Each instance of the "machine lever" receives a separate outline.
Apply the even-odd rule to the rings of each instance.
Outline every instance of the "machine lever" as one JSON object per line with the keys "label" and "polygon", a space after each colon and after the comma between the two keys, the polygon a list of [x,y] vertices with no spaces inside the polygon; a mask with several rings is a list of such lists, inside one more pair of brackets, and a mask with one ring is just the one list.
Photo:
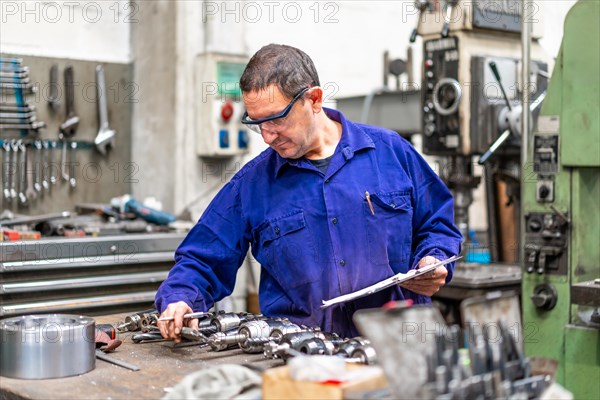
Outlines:
{"label": "machine lever", "polygon": [[478,164],[481,165],[485,164],[486,162],[493,154],[509,137],[511,133],[509,129],[506,129],[500,136],[480,158],[478,161]]}
{"label": "machine lever", "polygon": [[411,34],[409,42],[414,43],[418,34],[418,29],[420,22],[422,13],[430,6],[429,0],[416,0],[415,3],[415,7],[419,10],[416,27],[413,30]]}
{"label": "machine lever", "polygon": [[571,220],[562,212],[557,209],[554,205],[550,205],[550,207],[558,217],[562,220],[564,224],[568,225],[571,224]]}
{"label": "machine lever", "polygon": [[489,64],[495,78],[499,85],[504,99],[509,110],[510,111],[512,111],[512,107],[509,100],[503,85],[501,81],[501,78],[496,64],[494,61],[490,61]]}
{"label": "machine lever", "polygon": [[448,37],[450,28],[451,18],[453,10],[453,8],[458,2],[458,0],[448,0],[444,16],[444,20],[445,20],[442,30],[441,36],[444,38]]}

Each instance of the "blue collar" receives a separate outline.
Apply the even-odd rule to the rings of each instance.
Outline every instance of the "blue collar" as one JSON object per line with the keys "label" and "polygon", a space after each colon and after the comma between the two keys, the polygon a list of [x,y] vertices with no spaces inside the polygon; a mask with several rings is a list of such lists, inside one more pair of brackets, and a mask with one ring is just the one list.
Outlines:
{"label": "blue collar", "polygon": [[[342,135],[334,153],[334,155],[341,152],[347,162],[353,157],[355,152],[369,148],[376,148],[373,139],[358,125],[346,119],[344,115],[339,111],[323,107],[323,109],[327,116],[334,121],[341,123],[342,127]],[[277,177],[281,169],[285,166],[299,166],[304,160],[304,158],[296,159],[289,159],[281,157],[273,150],[276,158],[275,169],[275,177]]]}

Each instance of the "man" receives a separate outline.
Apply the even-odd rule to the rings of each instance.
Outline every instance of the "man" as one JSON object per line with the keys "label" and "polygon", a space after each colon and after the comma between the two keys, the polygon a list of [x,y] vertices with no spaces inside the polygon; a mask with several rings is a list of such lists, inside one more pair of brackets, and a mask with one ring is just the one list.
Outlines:
{"label": "man", "polygon": [[163,316],[175,316],[174,321],[159,323],[163,337],[179,341],[181,325],[197,327],[197,320],[184,320],[182,315],[194,311],[207,311],[216,301],[232,293],[237,272],[249,249],[262,268],[259,290],[260,311],[267,316],[288,318],[292,321],[351,337],[358,334],[351,320],[356,309],[378,307],[391,300],[412,299],[417,303],[426,303],[451,277],[452,263],[394,288],[323,310],[319,309],[323,300],[358,290],[401,272],[451,257],[460,251],[461,235],[453,223],[453,199],[447,188],[408,142],[395,133],[384,129],[350,122],[338,111],[323,108],[323,94],[313,62],[305,53],[293,47],[271,44],[260,49],[249,62],[240,80],[246,110],[242,122],[259,133],[270,148],[245,165],[217,195],[175,253],[176,264],[156,295],[156,306]]}

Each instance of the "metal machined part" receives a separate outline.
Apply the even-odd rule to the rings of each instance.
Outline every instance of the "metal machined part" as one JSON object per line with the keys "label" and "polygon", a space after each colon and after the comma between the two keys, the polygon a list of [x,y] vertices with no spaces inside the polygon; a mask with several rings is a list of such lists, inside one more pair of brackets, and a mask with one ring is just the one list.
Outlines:
{"label": "metal machined part", "polygon": [[256,354],[264,352],[266,344],[270,342],[270,338],[266,337],[260,337],[258,338],[249,338],[244,341],[240,343],[240,347],[245,353],[252,354]]}
{"label": "metal machined part", "polygon": [[367,339],[360,337],[356,337],[354,338],[348,339],[341,343],[338,347],[335,354],[336,355],[344,357],[351,357],[354,350],[362,346],[370,344],[370,343]]}
{"label": "metal machined part", "polygon": [[241,318],[237,314],[233,313],[228,313],[224,314],[219,314],[211,319],[211,324],[218,330],[216,331],[222,332],[236,328],[241,324]]}
{"label": "metal machined part", "polygon": [[59,314],[32,315],[10,318],[0,321],[0,376],[22,379],[40,379],[59,378],[83,374],[95,368],[95,321],[91,318],[77,315]]}
{"label": "metal machined part", "polygon": [[245,353],[260,353],[264,351],[264,345],[271,340],[270,336],[273,329],[282,327],[290,322],[274,319],[270,319],[266,320],[260,320],[250,321],[243,324],[238,331],[246,338],[238,344]]}
{"label": "metal machined part", "polygon": [[237,345],[240,341],[245,339],[245,336],[237,333],[229,334],[229,335],[223,332],[217,332],[208,337],[208,343],[213,351],[221,351],[229,349]]}
{"label": "metal machined part", "polygon": [[324,340],[318,337],[314,337],[309,339],[302,342],[297,350],[302,354],[311,355],[333,355],[336,349],[334,343],[328,340]]}
{"label": "metal machined part", "polygon": [[288,323],[276,328],[272,329],[269,336],[272,341],[278,343],[284,335],[299,332],[306,331],[310,330],[308,328],[297,325],[292,323]]}
{"label": "metal machined part", "polygon": [[181,332],[181,337],[195,342],[204,343],[208,343],[208,338],[200,331],[199,330],[188,327],[182,327]]}
{"label": "metal machined part", "polygon": [[248,342],[248,340],[264,337],[268,337],[271,328],[268,322],[264,320],[255,320],[243,323],[237,331],[229,334],[222,332],[216,332],[209,337],[208,342],[213,351],[221,351],[226,350],[233,346],[238,345],[246,352],[256,352],[252,350],[257,346],[254,345],[255,341]]}
{"label": "metal machined part", "polygon": [[155,325],[158,317],[158,311],[154,309],[147,310],[131,314],[125,317],[125,321],[117,326],[117,330],[120,332],[131,331],[137,331],[149,325]]}
{"label": "metal machined part", "polygon": [[131,314],[131,315],[126,316],[124,323],[118,325],[117,328],[118,331],[123,332],[129,331],[131,332],[137,330],[140,325],[141,319],[140,315],[135,314]]}
{"label": "metal machined part", "polygon": [[369,344],[364,344],[355,349],[351,354],[348,360],[354,360],[354,362],[365,365],[375,365],[377,362],[377,355],[375,349]]}
{"label": "metal machined part", "polygon": [[265,345],[264,354],[266,358],[281,358],[286,359],[290,357],[289,350],[297,351],[304,341],[315,337],[324,338],[322,332],[306,331],[300,331],[283,335],[278,344],[272,341],[266,344]]}

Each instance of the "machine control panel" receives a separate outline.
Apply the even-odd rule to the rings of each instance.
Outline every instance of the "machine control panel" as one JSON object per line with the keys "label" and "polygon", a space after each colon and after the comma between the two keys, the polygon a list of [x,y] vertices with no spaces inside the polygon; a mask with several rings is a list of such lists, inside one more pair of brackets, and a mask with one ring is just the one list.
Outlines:
{"label": "machine control panel", "polygon": [[460,146],[459,106],[462,98],[462,89],[458,78],[459,67],[458,37],[453,37],[429,40],[424,43],[423,100],[423,129],[424,137],[423,142],[424,150],[427,154],[438,155],[444,155],[455,154]]}
{"label": "machine control panel", "polygon": [[525,269],[527,273],[552,274],[565,275],[567,272],[567,247],[569,222],[565,214],[561,212],[553,212],[545,213],[533,212],[525,215]]}
{"label": "machine control panel", "polygon": [[537,134],[534,136],[533,171],[537,174],[536,193],[536,201],[541,202],[554,202],[554,176],[558,173],[559,165],[559,134]]}
{"label": "machine control panel", "polygon": [[247,62],[247,57],[241,56],[212,53],[198,55],[196,70],[196,83],[198,95],[195,100],[196,147],[198,156],[209,157],[228,157],[245,154],[249,151],[249,136],[246,128],[240,121],[244,111],[244,106],[241,100],[241,91],[239,87],[239,80]]}

